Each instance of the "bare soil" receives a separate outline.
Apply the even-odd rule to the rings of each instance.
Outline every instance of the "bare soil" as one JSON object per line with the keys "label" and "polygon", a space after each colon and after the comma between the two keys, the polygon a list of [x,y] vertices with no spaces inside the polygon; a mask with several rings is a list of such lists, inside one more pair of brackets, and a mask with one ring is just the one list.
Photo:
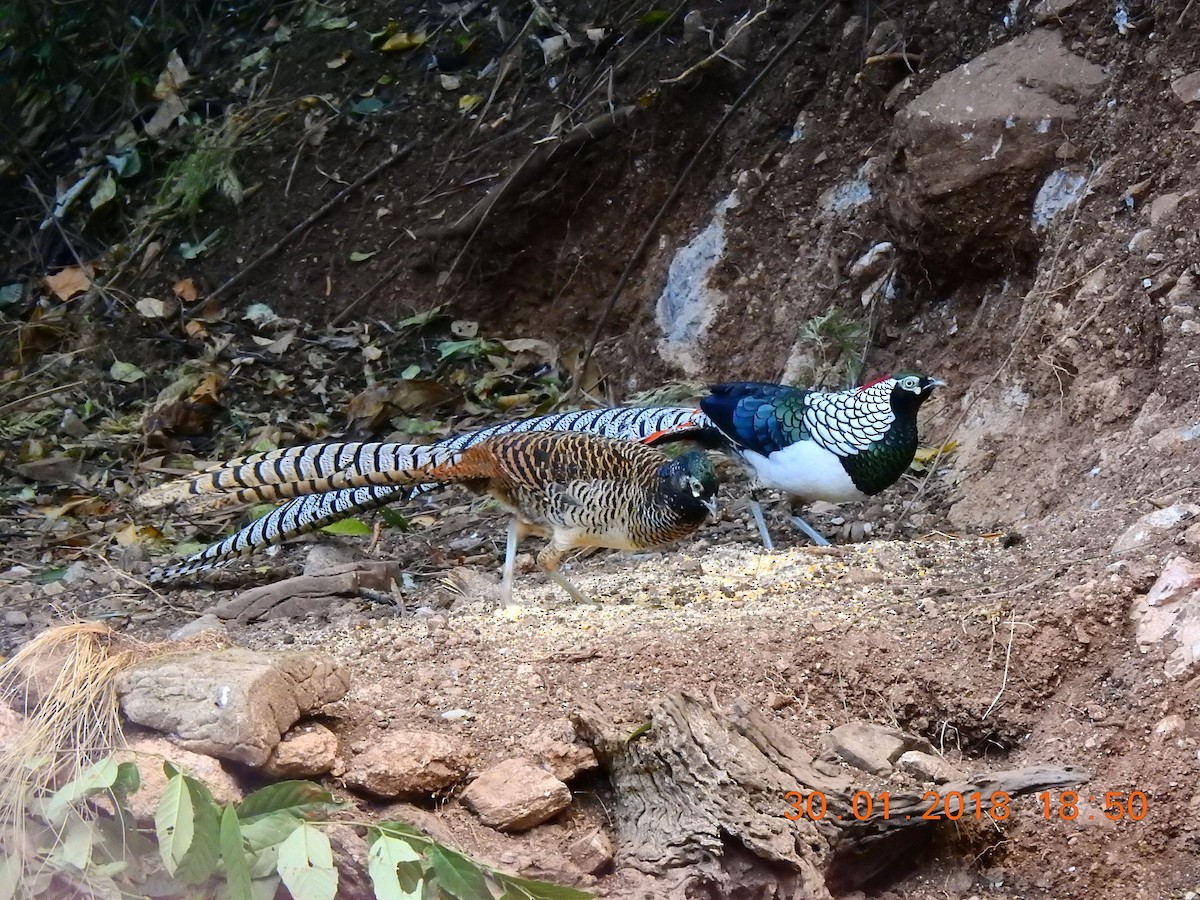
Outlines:
{"label": "bare soil", "polygon": [[[1197,443],[1169,437],[1200,420],[1196,295],[1144,287],[1186,275],[1200,251],[1200,195],[1185,194],[1152,259],[1127,247],[1149,220],[1126,192],[1148,178],[1151,193],[1192,190],[1197,164],[1196,106],[1177,103],[1169,81],[1200,66],[1195,10],[1176,1],[1145,9],[1141,30],[1119,36],[1108,5],[1087,0],[1063,11],[1056,26],[1078,53],[1109,68],[1109,90],[1070,137],[1101,173],[1072,227],[1024,256],[997,244],[998,272],[939,269],[932,248],[915,248],[909,290],[889,307],[863,312],[839,273],[883,232],[839,234],[832,246],[816,243],[819,196],[888,145],[895,77],[861,80],[863,43],[840,41],[845,15],[819,27],[765,83],[697,167],[603,329],[595,363],[602,399],[622,399],[677,375],[657,356],[654,305],[669,261],[745,173],[771,176],[731,223],[729,248],[712,281],[735,299],[707,333],[708,380],[781,377],[797,324],[833,305],[869,318],[868,370],[922,369],[950,382],[922,414],[922,443],[960,442],[927,481],[915,475],[871,502],[811,516],[836,544],[819,552],[794,534],[779,503],[768,510],[778,552],[759,548],[745,510],[745,484],[731,468],[721,519],[675,549],[637,557],[601,552],[573,562],[566,572],[598,604],[576,607],[525,558],[514,613],[497,613],[489,593],[503,550],[503,522],[489,508],[449,492],[415,505],[411,531],[389,530],[368,550],[369,537],[308,537],[227,577],[236,587],[297,572],[311,543],[333,544],[352,557],[401,558],[412,575],[403,609],[361,598],[306,619],[228,626],[235,642],[257,648],[307,646],[335,654],[352,672],[352,691],[326,714],[350,755],[388,728],[439,729],[472,747],[477,769],[520,752],[528,734],[590,700],[637,726],[652,698],[682,688],[723,705],[744,697],[818,754],[830,729],[857,718],[919,733],[965,771],[1047,763],[1088,770],[1076,819],[1024,797],[1005,823],[944,822],[926,854],[872,887],[869,897],[1195,897],[1200,886],[1200,677],[1167,679],[1162,650],[1138,651],[1129,610],[1173,555],[1200,552],[1178,535],[1119,562],[1109,552],[1115,538],[1143,512],[1196,498]],[[210,327],[233,341],[224,356],[125,309],[101,311],[53,355],[60,383],[101,379],[115,355],[147,366],[147,381],[106,391],[110,415],[141,414],[176,365],[206,357],[227,379],[215,418],[195,434],[111,439],[112,456],[88,456],[73,473],[20,470],[25,444],[5,457],[6,488],[33,485],[34,498],[14,499],[0,604],[30,621],[0,625],[0,650],[9,653],[38,630],[73,615],[104,615],[141,637],[163,637],[228,594],[198,587],[149,592],[140,578],[160,547],[115,538],[133,520],[129,492],[191,462],[240,454],[264,437],[281,446],[342,433],[412,436],[386,418],[369,426],[346,411],[350,397],[428,357],[429,342],[388,337],[390,323],[440,304],[490,338],[538,337],[555,344],[565,373],[596,322],[606,297],[683,166],[772,51],[810,14],[803,3],[776,3],[741,72],[727,67],[657,96],[648,89],[697,61],[675,24],[637,56],[613,87],[617,103],[644,103],[631,129],[556,163],[516,200],[494,211],[469,241],[424,236],[468,211],[612,58],[582,52],[549,88],[545,71],[524,80],[488,118],[509,115],[509,126],[482,141],[418,60],[373,55],[364,34],[419,11],[363,4],[360,31],[299,32],[279,53],[269,95],[281,104],[363,91],[390,74],[385,115],[332,118],[320,146],[302,145],[302,117],[293,115],[238,162],[243,181],[257,189],[236,215],[212,211],[230,235],[197,262],[163,257],[129,293],[162,297],[183,276],[210,290],[234,275],[332,194],[414,136],[416,149],[242,280]],[[456,804],[364,810],[408,817],[467,852],[525,872],[589,884],[602,896],[649,896],[628,871],[592,879],[574,872],[563,854],[571,839],[606,823],[604,778],[596,777],[561,818],[521,836],[487,830]],[[1031,28],[1031,11],[994,3],[955,8],[939,2],[869,11],[898,21],[922,62],[903,98],[1002,39],[1005,14]],[[277,358],[256,351],[240,312],[254,301],[298,322],[297,351]],[[382,337],[383,359],[365,366],[360,339],[349,350],[320,344],[325,324],[353,303],[350,325]],[[499,409],[456,400],[420,413],[450,431],[500,416]],[[171,542],[216,539],[235,519],[216,513],[194,521],[154,521]],[[77,497],[80,471],[103,502],[89,517],[46,519],[44,509]],[[1143,791],[1150,809],[1142,821],[1107,821],[1102,797]],[[80,561],[82,580],[41,584],[41,573]],[[803,150],[787,151],[799,111],[812,115]],[[464,68],[479,69],[502,48],[482,43]],[[724,27],[734,12],[714,2],[696,7]],[[853,522],[871,523],[871,541],[847,541]],[[38,363],[9,370],[5,385],[27,376]],[[339,69],[324,64],[346,49],[355,59]]]}

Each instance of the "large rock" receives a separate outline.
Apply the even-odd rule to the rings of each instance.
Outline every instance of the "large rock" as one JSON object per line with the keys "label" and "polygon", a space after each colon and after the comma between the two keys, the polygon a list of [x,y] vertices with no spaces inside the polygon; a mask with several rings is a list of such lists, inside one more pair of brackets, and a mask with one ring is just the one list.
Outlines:
{"label": "large rock", "polygon": [[1181,530],[1192,522],[1200,511],[1200,507],[1193,504],[1174,504],[1143,515],[1123,532],[1114,543],[1111,551],[1114,556],[1124,556],[1141,550],[1164,537]]}
{"label": "large rock", "polygon": [[349,685],[347,673],[333,660],[322,654],[302,650],[271,653],[232,648],[217,651],[171,655],[153,659],[121,674],[117,685],[123,713],[133,722],[172,735],[180,747],[257,767],[265,763],[282,736],[299,718],[344,695]]}
{"label": "large rock", "polygon": [[408,799],[428,797],[442,793],[462,780],[468,769],[471,755],[456,743],[437,733],[401,731],[386,734],[348,762],[343,778],[347,785],[382,797]]}
{"label": "large rock", "polygon": [[599,764],[593,749],[579,742],[574,728],[568,720],[562,719],[540,725],[522,741],[522,751],[531,758],[539,760],[560,781],[568,783],[580,775],[597,769]]}
{"label": "large rock", "polygon": [[125,747],[116,751],[114,756],[118,762],[134,762],[138,767],[140,778],[140,789],[129,796],[129,809],[139,821],[152,821],[168,782],[163,766],[163,762],[169,762],[184,774],[195,778],[206,786],[220,805],[240,801],[244,795],[239,784],[217,759],[181,748],[163,737],[151,735],[129,737]]}
{"label": "large rock", "polygon": [[1137,644],[1144,653],[1162,644],[1167,656],[1163,671],[1170,678],[1192,677],[1200,662],[1200,566],[1182,557],[1175,557],[1170,560],[1148,593],[1134,600],[1132,614],[1135,623]]}
{"label": "large rock", "polygon": [[568,787],[548,772],[526,759],[512,758],[484,770],[463,792],[460,798],[464,805],[476,813],[484,824],[505,832],[514,832],[528,830],[546,821],[569,806],[572,798]]}
{"label": "large rock", "polygon": [[893,138],[902,160],[889,200],[890,211],[905,235],[904,242],[939,265],[966,264],[978,270],[994,270],[1009,264],[1009,253],[996,254],[996,246],[1033,249],[1034,239],[1029,219],[1033,197],[1080,114],[1078,104],[1096,94],[1104,78],[1103,69],[1066,50],[1058,32],[1039,29],[996,47],[943,76],[896,115]]}

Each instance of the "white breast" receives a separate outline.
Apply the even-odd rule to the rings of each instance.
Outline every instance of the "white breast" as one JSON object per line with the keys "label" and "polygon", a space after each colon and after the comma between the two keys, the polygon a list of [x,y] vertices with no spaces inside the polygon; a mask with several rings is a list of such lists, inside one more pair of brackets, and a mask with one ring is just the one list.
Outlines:
{"label": "white breast", "polygon": [[741,457],[753,470],[763,487],[779,490],[807,502],[822,500],[833,503],[840,503],[863,499],[866,495],[857,489],[836,455],[805,439],[766,456],[750,450],[741,450]]}

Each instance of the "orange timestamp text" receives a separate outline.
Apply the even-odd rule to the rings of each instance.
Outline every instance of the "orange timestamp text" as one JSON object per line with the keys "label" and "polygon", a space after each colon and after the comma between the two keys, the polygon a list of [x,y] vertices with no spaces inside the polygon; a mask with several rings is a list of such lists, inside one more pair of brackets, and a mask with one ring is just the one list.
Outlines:
{"label": "orange timestamp text", "polygon": [[[969,819],[1003,821],[1011,815],[1011,796],[1005,791],[994,791],[988,797],[979,792],[948,791],[943,794],[932,790],[925,792],[922,798],[923,811],[893,814],[891,808],[892,795],[887,790],[876,794],[860,789],[851,795],[849,816],[831,813],[826,795],[818,790],[809,792],[789,791],[783,795],[789,809],[784,815],[788,820],[839,818],[852,818],[861,822],[874,817],[885,819],[898,818],[932,821]],[[1144,792],[1135,790],[1130,792],[1108,791],[1100,795],[1089,794],[1086,799],[1093,809],[1103,801],[1102,817],[1114,822],[1124,819],[1135,822],[1143,820],[1149,812],[1148,798]],[[1079,807],[1083,798],[1077,791],[1063,790],[1056,793],[1045,791],[1037,795],[1044,820],[1059,819],[1069,821],[1098,819],[1097,812],[1085,812]],[[911,804],[906,802],[903,808],[911,810]]]}

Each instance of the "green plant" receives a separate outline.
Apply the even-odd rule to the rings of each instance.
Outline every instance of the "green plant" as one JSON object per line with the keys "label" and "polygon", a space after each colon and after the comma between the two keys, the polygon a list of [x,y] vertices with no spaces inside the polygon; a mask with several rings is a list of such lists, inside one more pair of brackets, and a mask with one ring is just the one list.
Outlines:
{"label": "green plant", "polygon": [[324,817],[341,806],[322,786],[306,781],[288,781],[264,787],[237,803],[219,805],[203,783],[164,761],[168,782],[156,810],[153,833],[140,830],[129,808],[129,797],[141,787],[140,771],[134,762],[119,762],[110,754],[82,771],[72,780],[52,791],[36,791],[25,799],[23,837],[19,845],[12,839],[14,823],[7,821],[0,842],[0,899],[9,900],[71,896],[98,898],[147,895],[205,900],[257,900],[274,896],[281,883],[295,900],[330,900],[337,896],[339,873],[326,829],[332,825],[365,827],[368,844],[367,869],[377,900],[494,900],[498,893],[508,900],[587,900],[588,892],[510,875],[476,862],[404,823],[329,822]]}
{"label": "green plant", "polygon": [[868,332],[863,323],[850,318],[838,308],[831,308],[822,315],[811,317],[799,326],[797,333],[797,348],[802,356],[802,363],[795,372],[792,383],[804,387],[820,385],[825,378],[834,374],[833,370],[840,370],[842,386],[849,387],[858,383],[866,353]]}

